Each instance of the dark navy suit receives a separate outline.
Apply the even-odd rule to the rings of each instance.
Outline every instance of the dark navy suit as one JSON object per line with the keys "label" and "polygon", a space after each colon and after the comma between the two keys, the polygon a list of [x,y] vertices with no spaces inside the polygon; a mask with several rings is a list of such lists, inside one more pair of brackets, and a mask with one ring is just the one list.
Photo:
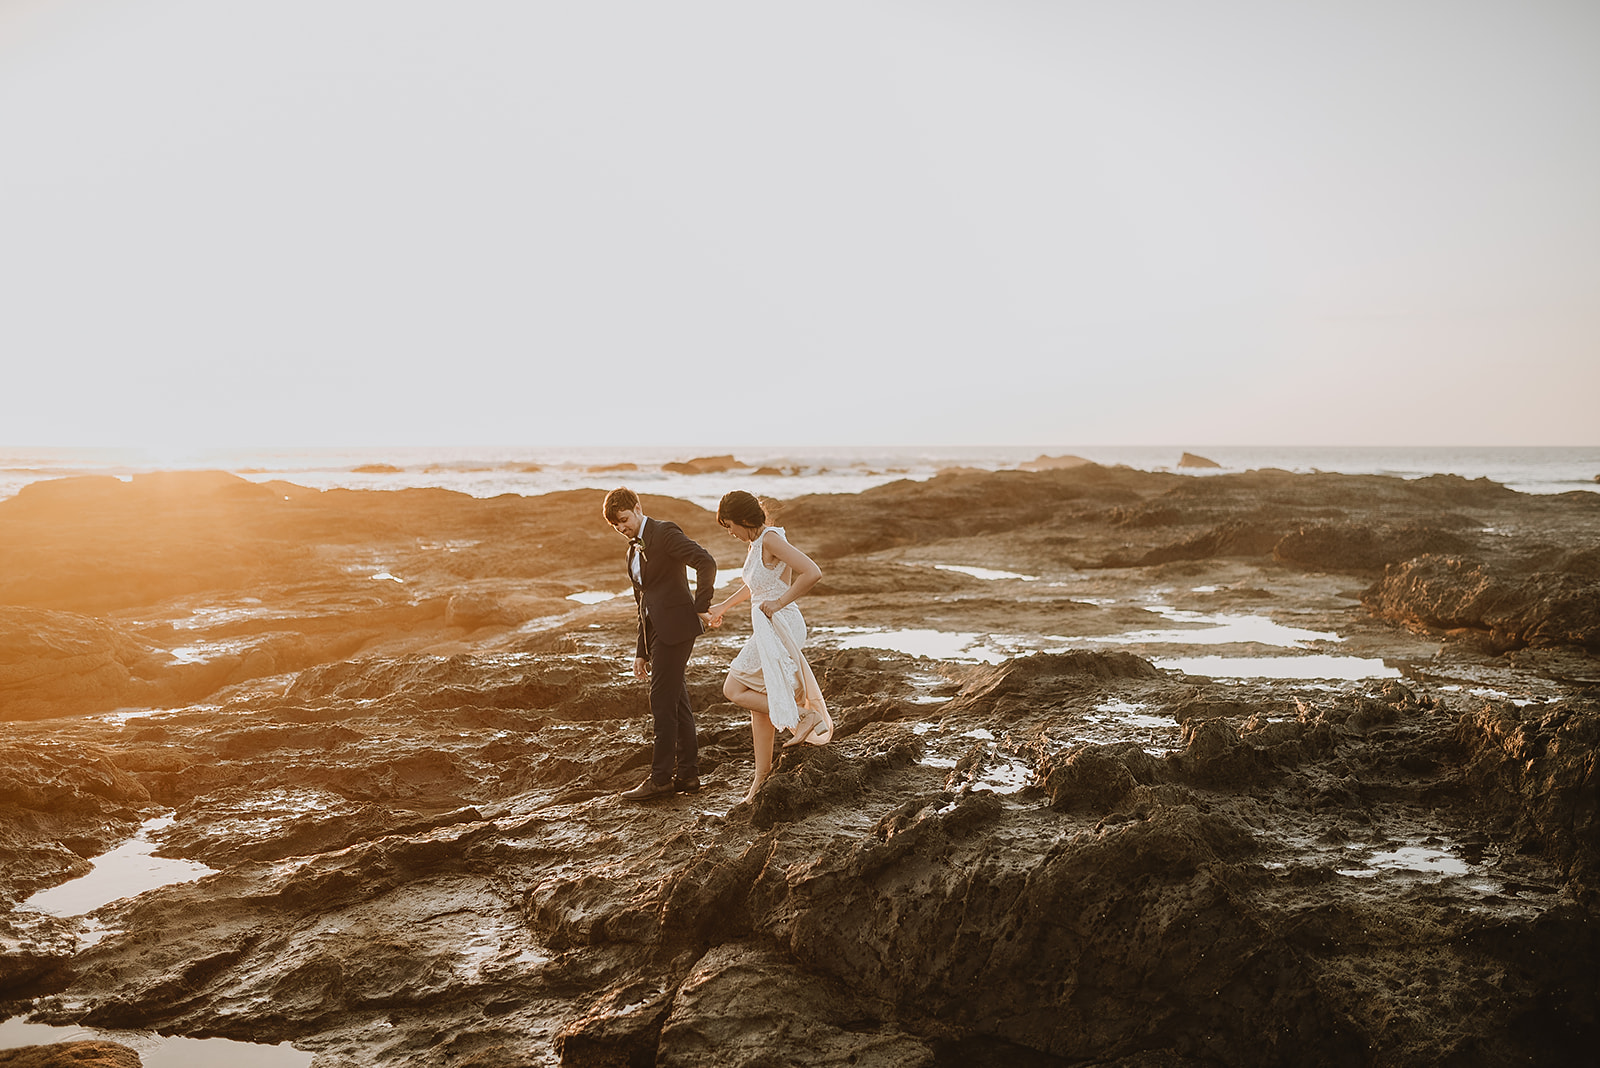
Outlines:
{"label": "dark navy suit", "polygon": [[[698,614],[709,611],[714,591],[717,565],[713,556],[672,522],[646,517],[640,536],[643,546],[639,580],[632,581],[639,622],[635,656],[650,663],[650,703],[655,734],[651,778],[658,786],[695,777],[699,766],[696,727],[684,675],[695,639],[704,629]],[[691,595],[685,568],[692,567],[696,573],[695,593]],[[628,568],[631,580],[637,549],[630,540]]]}

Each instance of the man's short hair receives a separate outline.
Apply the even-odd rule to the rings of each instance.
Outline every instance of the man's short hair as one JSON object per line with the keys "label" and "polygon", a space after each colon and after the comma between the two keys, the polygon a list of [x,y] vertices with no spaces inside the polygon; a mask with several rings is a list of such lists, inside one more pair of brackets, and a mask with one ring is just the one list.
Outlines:
{"label": "man's short hair", "polygon": [[621,512],[630,510],[637,511],[639,507],[639,498],[632,490],[625,487],[619,487],[609,492],[605,499],[603,510],[605,518],[608,522],[614,522]]}

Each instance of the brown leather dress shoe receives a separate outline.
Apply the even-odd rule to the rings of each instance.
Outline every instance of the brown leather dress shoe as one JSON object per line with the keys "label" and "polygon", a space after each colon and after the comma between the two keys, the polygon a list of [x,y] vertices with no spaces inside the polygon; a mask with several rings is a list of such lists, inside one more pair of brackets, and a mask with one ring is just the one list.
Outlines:
{"label": "brown leather dress shoe", "polygon": [[691,776],[675,779],[673,783],[673,789],[679,793],[697,793],[700,789],[700,782],[698,776]]}
{"label": "brown leather dress shoe", "polygon": [[673,784],[656,784],[653,779],[648,778],[642,783],[633,789],[622,792],[620,796],[625,800],[636,801],[644,801],[673,795],[677,792]]}

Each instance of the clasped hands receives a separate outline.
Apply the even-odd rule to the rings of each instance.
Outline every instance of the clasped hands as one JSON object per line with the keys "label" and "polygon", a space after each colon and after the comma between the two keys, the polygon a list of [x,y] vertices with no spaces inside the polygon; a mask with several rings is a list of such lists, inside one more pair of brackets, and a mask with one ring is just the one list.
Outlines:
{"label": "clasped hands", "polygon": [[[714,606],[709,612],[699,613],[699,617],[707,629],[717,629],[723,624],[726,609],[725,605]],[[762,602],[757,606],[769,619],[784,606],[777,600],[768,600]]]}

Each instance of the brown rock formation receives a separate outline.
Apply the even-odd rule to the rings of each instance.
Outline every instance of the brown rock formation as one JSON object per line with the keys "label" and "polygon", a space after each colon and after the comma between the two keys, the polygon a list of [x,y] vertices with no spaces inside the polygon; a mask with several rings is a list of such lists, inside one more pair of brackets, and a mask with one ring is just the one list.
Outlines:
{"label": "brown rock formation", "polygon": [[[822,562],[825,580],[805,600],[816,670],[839,726],[832,745],[785,750],[753,804],[739,804],[751,773],[749,716],[721,699],[722,678],[747,623],[702,638],[688,676],[701,727],[701,791],[640,806],[619,801],[649,760],[645,696],[626,670],[635,622],[630,598],[580,606],[567,593],[622,588],[622,542],[600,522],[598,491],[528,499],[247,487],[225,476],[49,485],[0,507],[0,700],[54,718],[9,722],[0,749],[0,1012],[32,1011],[53,1022],[293,1042],[333,1065],[823,1065],[1400,1065],[1581,1063],[1599,1038],[1599,715],[1590,642],[1599,494],[1533,499],[1487,483],[1253,472],[1192,478],[1083,465],[1043,471],[954,472],[849,496],[784,501],[790,537]],[[1204,647],[1239,656],[1343,655],[1406,665],[1405,681],[1214,681],[1157,667],[1216,618],[1246,615],[1340,639]],[[207,863],[217,874],[103,906],[88,923],[16,908],[33,891],[63,882],[160,812],[159,853]],[[957,632],[1042,650],[991,664],[845,646],[903,629]],[[678,521],[732,565],[741,553],[701,508],[654,497],[645,508]],[[1513,658],[1468,641],[1421,640],[1394,620],[1527,645]],[[993,581],[940,569],[954,564],[1029,575]],[[1347,577],[1385,564],[1360,605]],[[1180,634],[1126,645],[1153,624]]]}
{"label": "brown rock formation", "polygon": [[0,1066],[7,1068],[140,1068],[143,1062],[136,1051],[120,1044],[96,1041],[86,1041],[24,1047],[8,1050],[0,1049]]}
{"label": "brown rock formation", "polygon": [[662,465],[662,470],[674,473],[691,474],[720,473],[743,468],[748,466],[737,460],[732,454],[712,457],[700,457],[681,462],[669,462]]}
{"label": "brown rock formation", "polygon": [[1475,632],[1497,651],[1533,646],[1572,645],[1600,653],[1600,582],[1561,572],[1541,572],[1520,576],[1500,576],[1485,565],[1458,557],[1428,554],[1387,568],[1383,577],[1362,595],[1362,602],[1383,617],[1422,627]]}
{"label": "brown rock formation", "polygon": [[1051,456],[1042,454],[1034,460],[1025,462],[1018,465],[1018,470],[1033,471],[1057,470],[1081,466],[1092,462],[1074,455]]}
{"label": "brown rock formation", "polygon": [[1420,523],[1405,524],[1399,527],[1377,526],[1346,522],[1312,524],[1287,534],[1272,546],[1274,559],[1304,567],[1359,573],[1378,572],[1388,565],[1426,554],[1462,552],[1471,545],[1461,534]]}

